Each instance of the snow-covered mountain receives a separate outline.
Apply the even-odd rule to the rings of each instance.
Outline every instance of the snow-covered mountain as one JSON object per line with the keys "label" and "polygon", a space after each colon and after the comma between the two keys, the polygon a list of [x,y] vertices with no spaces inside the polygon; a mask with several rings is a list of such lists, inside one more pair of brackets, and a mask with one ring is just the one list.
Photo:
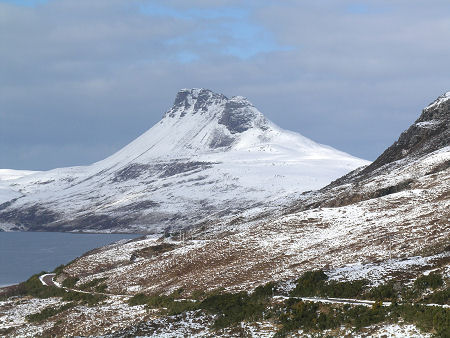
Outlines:
{"label": "snow-covered mountain", "polygon": [[110,157],[89,166],[54,169],[46,172],[31,173],[15,179],[0,180],[0,228],[7,230],[92,231],[116,231],[161,232],[165,230],[183,228],[211,221],[218,217],[230,216],[243,210],[252,211],[269,210],[290,200],[302,192],[320,188],[352,170],[370,163],[329,147],[318,144],[296,133],[283,130],[268,120],[244,97],[229,98],[205,89],[184,89],[178,93],[172,108],[166,112],[162,120],[141,136]]}

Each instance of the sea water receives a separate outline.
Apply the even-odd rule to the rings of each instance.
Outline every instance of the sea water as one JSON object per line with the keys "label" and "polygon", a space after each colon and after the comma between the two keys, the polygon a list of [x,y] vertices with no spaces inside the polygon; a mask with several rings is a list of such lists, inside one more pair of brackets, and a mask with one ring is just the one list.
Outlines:
{"label": "sea water", "polygon": [[67,263],[86,252],[92,249],[99,247],[124,239],[130,239],[142,236],[133,234],[82,234],[66,233],[44,232],[0,232],[0,286],[11,285],[28,279],[31,275],[44,271],[51,271],[59,265]]}

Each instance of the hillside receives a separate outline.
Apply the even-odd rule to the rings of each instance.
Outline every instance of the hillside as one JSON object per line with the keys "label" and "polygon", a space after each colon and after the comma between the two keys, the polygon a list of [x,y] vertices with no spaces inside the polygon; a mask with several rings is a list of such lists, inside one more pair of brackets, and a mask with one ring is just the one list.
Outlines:
{"label": "hillside", "polygon": [[[36,275],[10,294],[33,296],[1,301],[0,329],[10,335],[106,335],[110,337],[143,336],[315,336],[320,335],[343,336],[429,336],[447,337],[450,333],[450,246],[450,146],[449,141],[450,95],[446,94],[424,109],[419,119],[402,134],[397,141],[369,166],[357,169],[318,190],[304,193],[283,208],[257,213],[253,210],[241,213],[233,218],[213,219],[196,227],[117,243],[91,251],[67,265],[57,268],[52,275],[41,276],[42,284]],[[45,301],[35,298],[46,294]],[[9,327],[6,322],[10,318],[14,318]]]}

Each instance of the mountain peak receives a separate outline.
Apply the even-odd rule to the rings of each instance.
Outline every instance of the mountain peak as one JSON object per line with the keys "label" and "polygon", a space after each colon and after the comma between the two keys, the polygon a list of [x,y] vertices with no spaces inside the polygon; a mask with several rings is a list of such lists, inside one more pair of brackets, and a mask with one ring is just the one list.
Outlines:
{"label": "mountain peak", "polygon": [[407,130],[402,133],[397,141],[387,149],[370,165],[363,170],[366,172],[370,172],[386,164],[408,157],[418,157],[450,145],[450,92],[446,92],[425,108],[419,118]]}
{"label": "mountain peak", "polygon": [[450,100],[450,91],[447,92],[440,96],[438,98],[425,108],[425,110],[433,109],[434,108],[440,106],[444,103],[446,102],[449,104],[450,102],[447,102],[448,101]]}
{"label": "mountain peak", "polygon": [[205,113],[209,107],[214,106],[228,100],[227,97],[221,94],[215,93],[210,90],[202,88],[194,88],[190,89],[182,89],[178,92],[176,96],[172,107],[165,115],[165,117],[183,117],[188,114]]}
{"label": "mountain peak", "polygon": [[213,119],[219,124],[225,126],[231,134],[241,133],[254,127],[259,128],[263,130],[267,129],[268,122],[262,114],[253,105],[246,97],[240,96],[234,96],[228,99],[225,95],[203,88],[194,88],[190,89],[181,89],[177,94],[172,107],[164,116],[164,118],[181,119],[187,116],[205,115],[204,123],[210,123]]}

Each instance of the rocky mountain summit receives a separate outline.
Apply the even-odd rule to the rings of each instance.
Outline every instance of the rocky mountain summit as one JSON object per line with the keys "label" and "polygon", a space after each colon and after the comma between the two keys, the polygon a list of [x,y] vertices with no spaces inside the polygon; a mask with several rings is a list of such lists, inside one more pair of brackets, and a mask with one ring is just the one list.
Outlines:
{"label": "rocky mountain summit", "polygon": [[437,150],[450,145],[450,91],[437,98],[433,103],[432,103],[424,109],[420,117],[406,131],[402,133],[397,141],[387,149],[370,165],[362,173],[368,173],[389,163],[391,163],[407,157],[410,158],[417,158],[423,155]]}
{"label": "rocky mountain summit", "polygon": [[193,226],[218,219],[229,217],[244,211],[250,213],[273,209],[307,190],[317,189],[348,172],[369,162],[314,142],[296,133],[283,130],[268,120],[246,99],[240,96],[229,98],[206,89],[183,89],[177,94],[173,105],[158,123],[134,141],[106,159],[85,167],[59,168],[47,172],[33,173],[9,180],[0,180],[0,230],[135,232],[148,233],[160,233]]}

